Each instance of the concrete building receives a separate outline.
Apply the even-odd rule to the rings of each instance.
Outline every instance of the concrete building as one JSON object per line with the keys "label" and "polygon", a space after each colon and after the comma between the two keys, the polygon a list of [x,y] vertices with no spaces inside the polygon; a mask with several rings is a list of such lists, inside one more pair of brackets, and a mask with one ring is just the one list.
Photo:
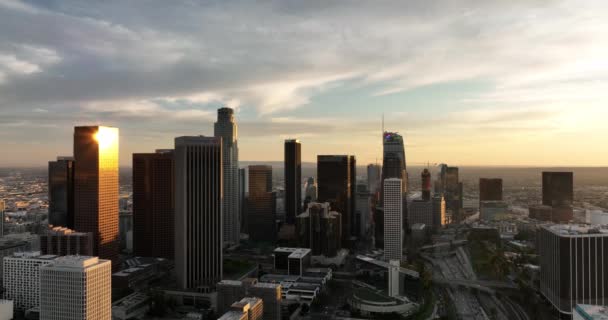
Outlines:
{"label": "concrete building", "polygon": [[3,277],[4,297],[5,299],[14,301],[14,309],[20,311],[25,311],[40,305],[40,267],[51,263],[58,256],[50,255],[41,256],[39,252],[24,252],[22,253],[16,253],[11,257],[5,257],[3,261]]}
{"label": "concrete building", "polygon": [[62,227],[53,227],[46,231],[46,233],[40,236],[40,250],[43,255],[56,255],[60,256],[73,255],[77,255],[92,256],[94,252],[93,247],[93,242],[94,238],[92,232],[78,232]]}
{"label": "concrete building", "polygon": [[543,226],[538,232],[537,239],[537,247],[540,263],[540,290],[543,295],[563,317],[571,317],[576,304],[599,305],[608,306],[608,264],[603,262],[608,260],[608,231],[596,226],[562,225]]}
{"label": "concrete building", "polygon": [[416,199],[408,202],[408,222],[410,227],[415,224],[424,224],[428,226],[432,226],[434,221],[433,220],[433,202],[422,199]]}
{"label": "concrete building", "polygon": [[302,199],[301,189],[302,187],[302,180],[301,173],[302,169],[301,158],[301,144],[299,140],[285,140],[284,149],[284,162],[285,196],[285,208],[286,220],[288,224],[294,224],[297,216],[301,213]]}
{"label": "concrete building", "polygon": [[263,320],[281,320],[281,312],[282,290],[280,284],[262,283],[258,283],[249,288],[248,293],[249,296],[255,297],[259,298],[263,300]]}
{"label": "concrete building", "polygon": [[386,260],[396,260],[401,261],[403,248],[402,210],[403,202],[402,179],[390,178],[384,180],[384,243],[384,254]]}
{"label": "concrete building", "polygon": [[40,320],[111,320],[111,262],[107,260],[101,260],[97,257],[75,256],[67,256],[58,258],[51,263],[40,268]]}
{"label": "concrete building", "polygon": [[306,211],[298,216],[296,224],[296,230],[299,246],[303,248],[310,248],[313,256],[318,256],[335,257],[341,248],[341,214],[332,210],[329,203],[310,203]]}
{"label": "concrete building", "polygon": [[579,304],[574,308],[572,320],[608,320],[608,307],[604,306]]}
{"label": "concrete building", "polygon": [[263,302],[260,298],[252,297],[246,297],[237,302],[232,304],[231,309],[238,312],[246,313],[247,315],[246,320],[263,320],[263,314],[264,310],[263,306]]}
{"label": "concrete building", "polygon": [[254,241],[262,241],[274,243],[277,237],[277,225],[276,221],[277,217],[276,206],[276,193],[272,192],[272,167],[264,165],[253,165],[248,167],[249,175],[249,186],[248,203],[247,207],[248,211],[248,230],[250,239]]}
{"label": "concrete building", "polygon": [[355,180],[353,169],[353,165],[354,157],[346,155],[318,155],[317,160],[318,202],[329,202],[335,211],[341,213],[342,241],[342,247],[349,247],[350,242],[350,238],[352,234],[353,212],[354,199],[352,198],[354,194]]}
{"label": "concrete building", "polygon": [[119,256],[119,167],[118,153],[119,145],[119,133],[117,128],[98,126],[83,126],[75,127],[74,136],[74,218],[74,229],[80,232],[91,232],[94,236],[94,253],[101,258],[111,260],[114,270],[120,267]]}
{"label": "concrete building", "polygon": [[179,137],[175,139],[175,213],[175,268],[179,286],[183,289],[196,289],[200,291],[209,291],[222,279],[223,265],[223,249],[222,191],[223,171],[221,138],[196,136],[192,137]]}
{"label": "concrete building", "polygon": [[49,201],[48,216],[48,220],[50,225],[70,228],[74,228],[74,170],[75,166],[73,157],[58,157],[56,161],[50,161],[48,164],[48,197]]}
{"label": "concrete building", "polygon": [[586,222],[591,224],[594,225],[608,225],[608,212],[605,212],[601,210],[587,210],[586,213]]}
{"label": "concrete building", "polygon": [[0,240],[0,275],[3,275],[3,261],[5,257],[13,257],[14,253],[31,251],[31,250],[35,250],[31,242],[25,241],[23,240],[9,239],[4,238]]}
{"label": "concrete building", "polygon": [[[242,281],[228,280],[221,280],[217,285],[217,314],[223,314],[230,310],[230,308],[234,302],[238,301],[246,296],[247,292],[247,288]],[[254,282],[257,283],[257,280]]]}
{"label": "concrete building", "polygon": [[388,274],[389,272],[388,281],[388,292],[390,297],[396,297],[400,296],[400,277],[399,272],[401,265],[401,260],[389,260],[389,267]]}
{"label": "concrete building", "polygon": [[220,320],[247,320],[248,318],[248,314],[247,312],[235,311],[228,311],[219,318],[217,319]]}
{"label": "concrete building", "polygon": [[152,257],[159,257],[174,260],[174,220],[175,212],[174,161],[173,150],[158,150],[154,153],[139,153],[133,154],[133,172],[132,176],[133,200],[133,252],[135,256]]}
{"label": "concrete building", "polygon": [[132,294],[113,303],[112,304],[112,320],[119,320],[143,319],[146,315],[150,308],[151,303],[151,299],[144,293],[137,292]]}
{"label": "concrete building", "polygon": [[312,250],[305,248],[293,248],[279,247],[274,250],[274,262],[275,270],[285,272],[290,275],[294,275],[301,276],[306,269],[310,267],[311,262]]}
{"label": "concrete building", "polygon": [[488,221],[492,221],[503,220],[506,218],[509,213],[509,208],[508,204],[502,201],[480,201],[480,206],[479,210],[480,214],[480,220]]}
{"label": "concrete building", "polygon": [[12,320],[14,315],[14,301],[10,300],[0,300],[0,320]]}
{"label": "concrete building", "polygon": [[234,111],[230,108],[219,108],[217,121],[214,126],[214,136],[221,139],[222,143],[223,181],[223,239],[225,243],[234,245],[239,243],[240,239],[240,206],[238,174],[239,167],[238,134],[238,129],[234,117]]}
{"label": "concrete building", "polygon": [[268,283],[258,283],[256,279],[252,279],[248,281],[236,281],[224,280],[217,284],[218,294],[218,299],[217,314],[223,314],[231,309],[234,303],[246,297],[254,297],[263,300],[263,319],[266,320],[270,319],[275,320],[281,320],[281,314],[282,288],[280,284]]}

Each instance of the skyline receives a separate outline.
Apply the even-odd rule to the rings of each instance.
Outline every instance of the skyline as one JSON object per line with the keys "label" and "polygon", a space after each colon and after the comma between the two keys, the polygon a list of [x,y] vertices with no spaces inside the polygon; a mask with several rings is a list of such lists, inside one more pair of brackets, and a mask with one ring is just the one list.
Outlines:
{"label": "skyline", "polygon": [[424,4],[382,1],[380,5],[355,0],[352,6],[337,2],[267,2],[254,5],[237,1],[168,4],[158,0],[152,4],[107,2],[83,6],[74,0],[38,1],[0,0],[0,150],[0,167],[42,167],[59,155],[70,155],[73,127],[87,125],[113,126],[120,129],[120,166],[131,166],[132,154],[172,147],[175,136],[212,135],[216,109],[225,106],[235,108],[239,132],[239,156],[241,161],[282,161],[284,139],[296,138],[302,141],[302,162],[315,162],[317,155],[355,154],[360,165],[382,160],[381,125],[385,113],[386,130],[402,133],[408,160],[414,167],[427,162],[466,166],[608,166],[608,149],[602,147],[608,128],[604,124],[608,94],[608,23],[608,3],[597,1],[439,1]]}

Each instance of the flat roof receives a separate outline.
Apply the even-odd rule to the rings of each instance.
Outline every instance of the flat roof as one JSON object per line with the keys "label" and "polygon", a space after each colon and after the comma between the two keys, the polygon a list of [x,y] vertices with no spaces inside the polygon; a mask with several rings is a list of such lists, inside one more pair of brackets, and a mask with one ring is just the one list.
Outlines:
{"label": "flat roof", "polygon": [[219,318],[217,319],[220,320],[239,320],[243,318],[244,314],[243,312],[237,311],[230,311],[226,313]]}
{"label": "flat roof", "polygon": [[575,311],[587,319],[602,320],[608,320],[608,308],[604,306],[590,305],[582,305],[580,304],[575,307]]}
{"label": "flat roof", "polygon": [[598,225],[589,225],[567,224],[557,224],[553,225],[545,226],[543,228],[557,235],[562,236],[587,236],[604,237],[608,236],[608,226]]}

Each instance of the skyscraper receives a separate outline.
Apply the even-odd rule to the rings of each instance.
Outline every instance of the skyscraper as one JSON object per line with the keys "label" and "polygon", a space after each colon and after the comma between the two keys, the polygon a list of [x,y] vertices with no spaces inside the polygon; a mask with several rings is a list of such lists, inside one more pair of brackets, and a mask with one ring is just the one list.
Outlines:
{"label": "skyscraper", "polygon": [[276,229],[276,193],[272,192],[272,167],[263,165],[253,165],[249,167],[249,180],[248,217],[249,225],[248,227],[250,239],[254,241],[265,241],[272,242],[276,241],[277,230]]}
{"label": "skyscraper", "polygon": [[384,180],[383,188],[384,192],[383,201],[384,199],[384,251],[386,261],[395,260],[402,261],[403,236],[402,219],[403,193],[402,180],[397,178],[389,178]]}
{"label": "skyscraper", "polygon": [[222,192],[223,188],[222,139],[218,137],[187,136],[176,138],[174,156],[175,206],[175,268],[179,286],[184,289],[193,289],[208,291],[218,282],[222,279],[223,256],[222,251],[223,245]]}
{"label": "skyscraper", "polygon": [[241,233],[248,233],[247,209],[247,189],[246,168],[239,168],[238,175],[239,173],[239,199],[240,209]]}
{"label": "skyscraper", "polygon": [[75,127],[74,138],[74,229],[80,232],[92,232],[95,238],[94,245],[94,251],[100,258],[112,261],[112,267],[116,270],[119,266],[118,256],[119,252],[119,181],[118,158],[118,141],[119,137],[117,128],[98,126],[81,126]]}
{"label": "skyscraper", "polygon": [[314,177],[309,177],[306,183],[305,188],[305,193],[306,199],[310,202],[315,202],[317,199],[317,185],[316,181]]}
{"label": "skyscraper", "polygon": [[382,168],[380,165],[374,164],[369,164],[367,167],[367,176],[368,180],[367,184],[369,192],[373,194],[379,191],[380,187],[381,178],[382,172]]}
{"label": "skyscraper", "polygon": [[0,200],[0,237],[1,239],[4,235],[4,219],[5,209],[5,204],[4,200]]}
{"label": "skyscraper", "polygon": [[132,176],[133,182],[133,249],[135,255],[146,257],[159,257],[174,260],[174,219],[175,213],[174,208],[175,204],[174,193],[174,167],[173,150],[157,150],[156,153],[139,153],[133,154],[133,172]]}
{"label": "skyscraper", "polygon": [[480,202],[485,201],[503,201],[503,180],[499,178],[491,178],[493,179],[485,178],[480,178],[479,183],[479,196]]}
{"label": "skyscraper", "polygon": [[294,224],[296,216],[301,213],[302,199],[301,191],[302,185],[301,171],[302,167],[301,162],[301,145],[299,140],[286,140],[285,143],[284,163],[285,177],[285,210],[287,223]]}
{"label": "skyscraper", "polygon": [[96,257],[76,256],[59,257],[51,263],[40,268],[40,320],[108,320],[112,319],[111,308],[112,300],[111,281],[111,261],[101,260]]}
{"label": "skyscraper", "polygon": [[422,186],[421,184],[422,196],[422,200],[426,201],[430,201],[431,199],[431,175],[430,171],[426,168],[422,172],[421,176],[421,180]]}
{"label": "skyscraper", "polygon": [[352,208],[352,197],[354,192],[350,189],[356,187],[350,183],[353,181],[351,164],[352,158],[346,155],[318,155],[317,160],[318,198],[318,202],[329,202],[333,210],[342,214],[342,246],[347,247],[352,232],[351,227],[353,213]]}
{"label": "skyscraper", "polygon": [[[384,180],[391,178],[402,179],[402,190],[403,194],[402,198],[404,202],[402,206],[402,228],[407,229],[407,209],[406,194],[408,190],[408,177],[407,173],[406,160],[403,137],[397,133],[391,132],[384,132],[383,137],[383,156],[382,179],[382,187],[384,184]],[[383,195],[380,199],[384,199]]]}
{"label": "skyscraper", "polygon": [[299,215],[297,219],[296,232],[300,248],[310,248],[313,256],[335,257],[341,248],[341,214],[331,210],[329,203],[310,203],[306,211]]}
{"label": "skyscraper", "polygon": [[542,172],[542,188],[543,192],[542,197],[542,204],[548,206],[571,206],[573,202],[573,172]]}
{"label": "skyscraper", "polygon": [[459,221],[464,217],[461,217],[461,213],[463,205],[462,184],[459,180],[459,167],[450,167],[445,164],[440,164],[440,173],[435,186],[435,192],[443,195],[446,205],[446,209],[450,211],[454,220]]}
{"label": "skyscraper", "polygon": [[357,194],[357,190],[356,188],[357,184],[356,157],[352,154],[349,158],[349,188],[350,196],[349,194],[350,204],[350,218],[349,216],[350,224],[350,236],[358,236],[360,227],[359,220],[356,214]]}
{"label": "skyscraper", "polygon": [[239,175],[238,156],[237,125],[234,119],[234,111],[230,108],[220,108],[218,111],[218,119],[214,127],[214,137],[222,137],[223,163],[223,184],[224,192],[223,205],[224,211],[223,215],[224,223],[224,241],[228,244],[238,244],[240,240],[240,208],[239,185],[238,181]]}
{"label": "skyscraper", "polygon": [[70,228],[74,228],[74,161],[72,157],[58,157],[56,161],[50,161],[48,164],[48,197],[49,201],[48,216],[48,220],[50,225]]}

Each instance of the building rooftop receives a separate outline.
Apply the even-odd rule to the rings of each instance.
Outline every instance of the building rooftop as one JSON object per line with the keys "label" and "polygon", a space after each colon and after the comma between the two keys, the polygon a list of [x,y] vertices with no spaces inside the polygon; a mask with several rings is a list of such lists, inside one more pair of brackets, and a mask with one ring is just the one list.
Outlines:
{"label": "building rooftop", "polygon": [[604,306],[588,305],[580,305],[580,304],[575,307],[575,311],[577,312],[586,319],[603,320],[608,320],[608,308]]}
{"label": "building rooftop", "polygon": [[554,233],[560,236],[592,236],[601,237],[608,236],[608,226],[592,225],[565,224],[554,224],[556,225],[544,226],[545,229]]}
{"label": "building rooftop", "polygon": [[275,253],[289,253],[291,254],[287,257],[290,258],[298,259],[302,258],[311,253],[311,249],[303,248],[293,248],[283,247],[279,247],[274,250]]}
{"label": "building rooftop", "polygon": [[260,282],[253,286],[255,288],[266,288],[273,289],[280,288],[281,286],[280,284],[270,283],[262,283]]}
{"label": "building rooftop", "polygon": [[242,285],[242,281],[234,280],[223,280],[219,282],[218,285],[233,286],[240,286]]}
{"label": "building rooftop", "polygon": [[86,268],[105,262],[110,262],[107,260],[101,260],[97,257],[85,256],[72,255],[68,256],[64,256],[60,257],[54,260],[54,263],[46,267],[58,267],[79,268]]}
{"label": "building rooftop", "polygon": [[132,306],[136,306],[140,304],[144,303],[150,299],[147,295],[142,293],[136,292],[120,300],[113,303],[111,307],[119,307],[128,308]]}
{"label": "building rooftop", "polygon": [[220,320],[239,320],[243,318],[244,314],[243,312],[235,311],[230,311],[226,313],[219,318],[217,319]]}

